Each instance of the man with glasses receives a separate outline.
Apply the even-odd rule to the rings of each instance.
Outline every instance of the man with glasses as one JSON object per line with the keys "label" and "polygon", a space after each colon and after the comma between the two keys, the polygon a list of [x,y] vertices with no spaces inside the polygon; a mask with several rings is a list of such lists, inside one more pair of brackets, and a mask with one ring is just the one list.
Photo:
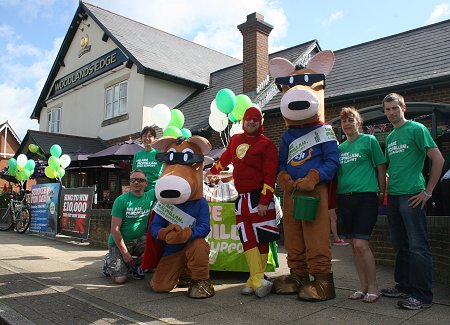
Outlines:
{"label": "man with glasses", "polygon": [[144,190],[148,183],[145,173],[141,170],[132,170],[130,177],[130,191],[121,195],[115,200],[112,208],[111,231],[108,239],[109,253],[104,257],[103,275],[110,276],[113,282],[119,284],[126,282],[129,274],[136,279],[144,279],[144,274],[141,267],[141,259],[144,253],[146,237],[146,232],[151,209],[155,199],[154,188],[146,192]]}

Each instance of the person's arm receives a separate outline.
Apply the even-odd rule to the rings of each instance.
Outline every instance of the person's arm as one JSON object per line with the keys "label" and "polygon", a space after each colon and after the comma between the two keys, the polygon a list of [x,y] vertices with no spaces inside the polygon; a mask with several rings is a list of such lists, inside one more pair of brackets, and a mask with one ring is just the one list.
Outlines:
{"label": "person's arm", "polygon": [[378,204],[381,205],[383,204],[385,195],[387,194],[385,193],[386,187],[386,164],[380,164],[378,165],[377,166],[377,177],[379,190],[378,197]]}
{"label": "person's arm", "polygon": [[268,205],[273,196],[275,189],[275,184],[277,176],[278,164],[278,154],[277,149],[272,142],[268,142],[265,148],[265,152],[263,156],[263,167],[262,171],[263,175],[263,187],[257,209],[259,215],[263,216],[267,215]]}
{"label": "person's arm", "polygon": [[111,234],[113,238],[115,243],[119,250],[123,258],[125,263],[132,263],[133,259],[131,255],[128,251],[123,239],[122,235],[120,231],[120,228],[122,224],[122,218],[112,216],[111,223]]}

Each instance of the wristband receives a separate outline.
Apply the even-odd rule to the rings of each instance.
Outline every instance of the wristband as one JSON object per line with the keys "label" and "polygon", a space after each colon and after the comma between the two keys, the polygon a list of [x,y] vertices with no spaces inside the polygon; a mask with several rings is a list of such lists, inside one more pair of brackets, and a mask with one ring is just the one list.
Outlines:
{"label": "wristband", "polygon": [[379,192],[378,195],[384,195],[384,192]]}
{"label": "wristband", "polygon": [[432,193],[428,193],[425,189],[424,191],[423,189],[422,194],[423,192],[426,197],[431,197],[432,195]]}

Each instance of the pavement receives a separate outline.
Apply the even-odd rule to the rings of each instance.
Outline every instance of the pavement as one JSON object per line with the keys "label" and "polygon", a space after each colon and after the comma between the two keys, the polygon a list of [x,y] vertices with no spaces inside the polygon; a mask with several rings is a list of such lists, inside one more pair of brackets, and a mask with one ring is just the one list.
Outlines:
{"label": "pavement", "polygon": [[[94,248],[79,239],[63,236],[52,239],[9,231],[0,233],[0,324],[230,324],[327,324],[450,324],[450,287],[438,283],[434,284],[435,299],[432,308],[415,311],[400,309],[396,305],[398,299],[382,297],[375,303],[370,304],[348,299],[349,294],[358,287],[358,279],[353,265],[350,246],[333,246],[333,266],[337,298],[328,301],[312,303],[298,300],[295,295],[270,295],[261,299],[254,296],[243,296],[239,293],[248,274],[232,272],[212,272],[211,277],[217,294],[212,298],[197,300],[186,297],[186,288],[178,288],[167,294],[156,294],[147,286],[152,274],[147,272],[144,280],[131,280],[123,285],[116,285],[101,274],[102,258],[107,251]],[[393,268],[377,266],[377,277],[380,288],[393,285]],[[285,250],[279,246],[280,267],[266,276],[273,277],[288,273]]]}

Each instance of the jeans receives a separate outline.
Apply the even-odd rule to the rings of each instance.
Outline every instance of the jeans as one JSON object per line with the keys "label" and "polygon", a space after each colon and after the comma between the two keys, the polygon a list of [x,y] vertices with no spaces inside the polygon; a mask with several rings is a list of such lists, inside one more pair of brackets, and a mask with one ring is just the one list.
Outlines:
{"label": "jeans", "polygon": [[387,212],[392,243],[396,252],[395,271],[394,276],[398,289],[425,303],[432,303],[433,295],[431,290],[432,284],[432,256],[428,238],[428,233],[425,210],[419,206],[415,208],[410,207],[408,200],[412,195],[389,195],[388,200],[388,208]]}

